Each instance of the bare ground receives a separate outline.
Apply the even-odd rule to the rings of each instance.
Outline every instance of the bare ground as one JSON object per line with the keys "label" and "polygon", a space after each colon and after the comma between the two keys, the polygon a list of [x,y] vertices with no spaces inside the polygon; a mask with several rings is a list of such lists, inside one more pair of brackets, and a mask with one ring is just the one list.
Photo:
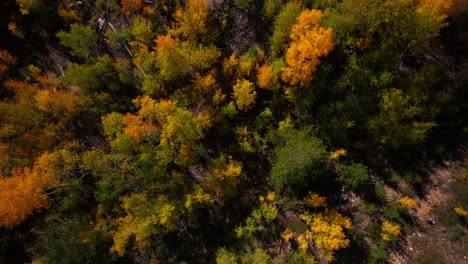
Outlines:
{"label": "bare ground", "polygon": [[[455,240],[450,238],[454,227],[445,226],[438,222],[437,216],[433,213],[432,208],[447,206],[453,198],[451,189],[454,184],[466,184],[458,181],[456,177],[468,163],[468,158],[465,154],[465,159],[462,161],[447,161],[441,166],[432,169],[429,177],[430,183],[426,185],[423,191],[424,195],[414,199],[418,202],[417,208],[411,210],[411,214],[414,218],[419,228],[415,232],[408,234],[400,240],[400,250],[393,250],[388,253],[391,259],[390,263],[396,264],[411,263],[428,254],[441,255],[446,263],[461,264],[468,263],[468,249],[467,244],[468,240],[467,236],[468,232],[467,228],[460,225],[456,227],[461,229],[462,235],[460,239]],[[396,195],[401,197],[402,195],[392,189],[386,187],[388,195]],[[440,263],[435,258],[433,263]]]}

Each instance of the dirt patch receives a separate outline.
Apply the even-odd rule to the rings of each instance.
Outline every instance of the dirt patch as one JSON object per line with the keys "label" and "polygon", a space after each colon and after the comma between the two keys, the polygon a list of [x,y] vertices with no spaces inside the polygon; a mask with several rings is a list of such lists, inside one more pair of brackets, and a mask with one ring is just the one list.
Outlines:
{"label": "dirt patch", "polygon": [[407,263],[451,263],[455,264],[468,263],[468,258],[467,254],[468,250],[467,244],[468,240],[467,236],[468,231],[465,226],[458,224],[448,226],[440,222],[434,211],[439,208],[446,208],[450,214],[453,206],[449,205],[453,200],[453,186],[456,184],[464,184],[456,180],[456,176],[460,174],[462,169],[468,164],[468,158],[462,161],[447,161],[441,166],[432,169],[429,175],[430,184],[427,184],[423,191],[424,195],[421,197],[414,197],[418,204],[416,208],[411,210],[411,214],[416,221],[418,227],[418,231],[408,234],[400,240],[400,249],[388,252],[391,260],[390,263],[400,264]]}

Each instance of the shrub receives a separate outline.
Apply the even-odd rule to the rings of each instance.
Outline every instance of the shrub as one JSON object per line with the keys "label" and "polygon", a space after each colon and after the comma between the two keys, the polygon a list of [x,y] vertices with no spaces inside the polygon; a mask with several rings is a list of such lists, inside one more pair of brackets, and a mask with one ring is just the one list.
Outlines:
{"label": "shrub", "polygon": [[368,167],[360,163],[354,163],[354,162],[349,165],[341,165],[339,169],[339,181],[344,185],[349,188],[353,189],[365,183],[369,177],[368,172]]}
{"label": "shrub", "polygon": [[326,163],[328,156],[326,148],[321,140],[311,134],[310,130],[306,129],[300,130],[287,130],[281,133],[281,139],[274,149],[273,154],[274,163],[271,174],[271,178],[274,185],[277,190],[281,189],[286,186],[293,190],[303,188],[307,188],[307,185],[320,177],[326,168]]}

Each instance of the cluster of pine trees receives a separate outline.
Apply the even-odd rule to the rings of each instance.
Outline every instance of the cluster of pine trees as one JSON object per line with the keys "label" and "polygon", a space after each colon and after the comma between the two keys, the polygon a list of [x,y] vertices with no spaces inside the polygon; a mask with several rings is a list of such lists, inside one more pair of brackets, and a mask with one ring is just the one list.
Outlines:
{"label": "cluster of pine trees", "polygon": [[[416,205],[417,188],[426,182],[423,164],[440,161],[467,141],[468,31],[468,3],[464,0],[162,0],[1,0],[0,11],[0,263],[330,263],[381,263],[388,260],[387,251],[413,226],[410,212]],[[349,193],[358,194],[365,202],[363,211],[372,217],[374,223],[367,229],[355,229],[352,214],[345,209]],[[387,200],[383,184],[395,185],[399,180],[409,183],[413,191],[397,200]],[[465,227],[468,205],[466,199],[452,212]],[[457,183],[466,189],[466,175]]]}

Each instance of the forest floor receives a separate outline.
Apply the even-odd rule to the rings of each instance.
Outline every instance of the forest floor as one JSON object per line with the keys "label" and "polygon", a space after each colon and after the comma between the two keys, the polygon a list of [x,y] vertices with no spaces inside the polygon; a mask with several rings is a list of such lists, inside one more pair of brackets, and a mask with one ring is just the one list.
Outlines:
{"label": "forest floor", "polygon": [[[456,161],[450,160],[444,162],[443,164],[431,169],[429,176],[430,183],[423,188],[422,195],[414,197],[418,204],[416,208],[411,210],[411,214],[416,223],[417,228],[411,233],[406,234],[400,241],[400,250],[391,251],[389,255],[392,264],[415,263],[438,263],[457,264],[468,263],[468,231],[466,227],[455,223],[447,223],[447,220],[442,218],[448,216],[456,205],[455,198],[453,194],[454,185],[464,185],[467,183],[461,183],[456,177],[462,173],[467,173],[468,157],[464,155],[465,159]],[[394,199],[392,195],[401,195],[394,190],[392,191],[386,188],[390,199]],[[436,213],[437,209],[438,211],[447,215],[443,216]],[[468,153],[464,150],[464,154]],[[445,208],[445,211],[440,209]]]}
{"label": "forest floor", "polygon": [[[468,163],[468,152],[466,148],[462,153],[462,158],[444,161],[427,169],[427,183],[416,193],[411,186],[401,179],[395,188],[388,185],[383,185],[386,195],[386,201],[391,202],[399,199],[409,194],[417,203],[416,208],[409,210],[413,223],[406,228],[404,233],[394,245],[389,248],[389,262],[393,264],[463,264],[468,263],[468,230],[463,223],[464,219],[456,215],[453,209],[459,206],[461,201],[468,199],[466,195],[468,188],[468,183],[462,183],[457,177],[463,173],[467,173]],[[375,217],[371,214],[365,213],[362,209],[365,203],[364,199],[355,193],[351,192],[347,193],[349,203],[343,207],[354,216],[353,227],[358,233],[365,234],[367,229],[374,223]],[[363,239],[371,248],[377,247],[368,236]]]}

